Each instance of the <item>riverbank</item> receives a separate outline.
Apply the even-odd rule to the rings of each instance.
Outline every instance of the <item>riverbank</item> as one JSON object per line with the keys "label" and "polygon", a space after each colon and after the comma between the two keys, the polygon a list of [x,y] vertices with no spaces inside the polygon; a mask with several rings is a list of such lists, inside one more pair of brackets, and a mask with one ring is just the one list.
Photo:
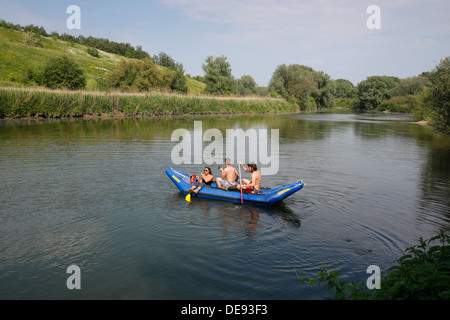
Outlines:
{"label": "riverbank", "polygon": [[147,117],[190,115],[268,113],[287,113],[299,111],[297,105],[281,99],[258,97],[228,97],[194,96],[155,92],[143,93],[131,93],[115,92],[54,90],[39,88],[24,88],[2,87],[0,91],[0,119],[37,118],[110,118]]}

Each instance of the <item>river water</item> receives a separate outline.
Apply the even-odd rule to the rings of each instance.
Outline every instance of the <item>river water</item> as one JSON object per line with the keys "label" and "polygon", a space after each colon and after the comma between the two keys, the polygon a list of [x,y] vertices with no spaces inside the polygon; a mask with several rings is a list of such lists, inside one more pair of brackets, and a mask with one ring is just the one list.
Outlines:
{"label": "river water", "polygon": [[[300,283],[293,268],[306,277],[316,276],[324,262],[338,270],[342,280],[366,281],[370,264],[379,266],[383,275],[407,247],[417,244],[419,237],[429,238],[450,227],[450,139],[434,133],[430,128],[411,123],[412,119],[404,115],[368,113],[304,113],[285,115],[196,117],[169,119],[83,120],[26,120],[0,121],[0,299],[321,299],[330,295],[324,289]],[[263,176],[263,185],[271,187],[301,179],[306,183],[304,188],[273,207],[264,208],[196,198],[188,204],[164,172],[167,167],[174,166],[189,173],[199,174],[205,164],[173,164],[171,153],[177,142],[170,141],[172,133],[179,128],[194,129],[194,121],[201,121],[203,131],[213,128],[220,130],[258,128],[279,130],[279,169],[276,175]],[[81,290],[69,290],[67,268],[73,264],[79,266]],[[214,176],[218,175],[217,165],[211,165]]]}

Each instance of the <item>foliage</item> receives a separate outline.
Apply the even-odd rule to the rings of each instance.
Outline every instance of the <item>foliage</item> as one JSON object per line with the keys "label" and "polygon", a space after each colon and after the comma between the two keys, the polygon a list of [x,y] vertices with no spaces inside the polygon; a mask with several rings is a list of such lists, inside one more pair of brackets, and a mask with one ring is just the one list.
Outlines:
{"label": "foliage", "polygon": [[39,39],[39,36],[36,34],[30,31],[26,31],[28,32],[25,32],[24,39],[25,44],[32,47],[42,47],[42,45]]}
{"label": "foliage", "polygon": [[255,80],[249,75],[244,75],[239,79],[237,81],[237,90],[240,95],[245,96],[252,95],[256,95],[257,93],[257,86]]}
{"label": "foliage", "polygon": [[205,71],[204,82],[206,84],[205,91],[207,93],[215,95],[228,95],[236,93],[236,82],[234,78],[231,73],[232,69],[230,64],[225,56],[218,57],[208,56],[206,59],[204,64],[202,64],[202,69]]}
{"label": "foliage", "polygon": [[187,80],[185,75],[185,71],[182,64],[177,62],[169,55],[161,51],[158,55],[152,58],[155,63],[161,66],[172,70],[174,74],[172,82],[170,86],[171,90],[182,93],[187,93],[188,91]]}
{"label": "foliage", "polygon": [[397,84],[400,80],[396,77],[384,76],[372,76],[362,81],[358,85],[358,95],[359,103],[358,108],[366,110],[375,110],[383,101],[391,98],[391,91]]}
{"label": "foliage", "polygon": [[344,79],[337,79],[336,81],[335,79],[336,92],[335,96],[337,99],[342,98],[356,98],[357,94],[357,90],[356,88],[351,81]]}
{"label": "foliage", "polygon": [[161,66],[166,67],[173,70],[176,70],[178,66],[178,63],[169,55],[163,52],[160,52],[156,57],[156,55],[152,58],[155,63]]}
{"label": "foliage", "polygon": [[336,101],[336,106],[337,108],[354,109],[356,108],[358,104],[358,100],[354,98],[337,98]]}
{"label": "foliage", "polygon": [[322,71],[316,71],[309,67],[297,64],[287,65],[283,64],[278,66],[271,79],[269,85],[269,91],[275,93],[289,101],[297,102],[302,110],[335,107],[336,86],[335,82],[326,74]]}
{"label": "foliage", "polygon": [[417,95],[421,95],[424,88],[430,86],[430,82],[428,78],[424,76],[414,76],[416,77],[411,77],[404,79],[400,79],[397,85],[393,89],[390,95],[394,97],[397,96],[404,96]]}
{"label": "foliage", "polygon": [[159,93],[135,94],[115,92],[103,93],[94,93],[74,91],[63,91],[28,89],[0,89],[0,117],[18,118],[23,117],[44,117],[48,118],[71,117],[78,117],[86,115],[99,115],[103,114],[127,116],[183,115],[188,114],[216,114],[293,112],[298,111],[297,106],[280,99],[234,98],[196,97],[197,96],[178,95]]}
{"label": "foliage", "polygon": [[335,107],[336,86],[335,82],[331,80],[330,76],[322,71],[316,72],[315,70],[313,74],[315,80],[317,84],[317,90],[312,91],[311,95],[315,100],[316,103],[319,108]]}
{"label": "foliage", "polygon": [[268,88],[269,87],[256,87],[256,95],[263,97],[267,97],[271,95],[270,94]]}
{"label": "foliage", "polygon": [[384,100],[377,108],[378,111],[401,112],[402,113],[412,113],[416,110],[422,109],[423,99],[423,95],[407,95],[405,96],[397,96],[393,97],[388,100]]}
{"label": "foliage", "polygon": [[73,43],[76,43],[101,50],[107,52],[130,58],[142,59],[150,57],[148,53],[143,51],[141,46],[134,47],[127,43],[119,43],[102,38],[88,37],[81,36],[76,37],[65,33],[61,35],[54,31],[49,35],[44,28],[32,25],[23,26],[10,23],[2,19],[0,22],[0,27],[13,30],[25,32],[31,32],[37,35],[44,36],[51,36],[57,39]]}
{"label": "foliage", "polygon": [[431,111],[431,119],[432,117],[431,125],[438,131],[446,134],[450,134],[450,56],[442,60],[430,74],[431,86],[426,101],[429,103]]}
{"label": "foliage", "polygon": [[92,47],[87,47],[86,52],[92,56],[96,58],[99,58],[99,53],[97,49]]}
{"label": "foliage", "polygon": [[42,75],[42,83],[46,86],[54,89],[59,88],[72,89],[72,90],[85,88],[86,84],[86,78],[83,71],[73,59],[65,55],[58,58],[53,58],[48,61],[43,70]]}
{"label": "foliage", "polygon": [[177,64],[176,69],[174,72],[173,78],[172,82],[170,86],[171,90],[174,91],[182,93],[186,93],[188,92],[187,79],[184,73],[183,65],[181,64]]}
{"label": "foliage", "polygon": [[352,282],[345,282],[340,279],[338,271],[331,271],[329,265],[323,264],[321,270],[318,274],[317,278],[310,278],[307,280],[303,277],[295,270],[298,278],[304,283],[308,282],[310,285],[314,286],[316,282],[322,283],[326,283],[326,290],[334,295],[334,299],[371,300],[377,299],[390,300],[428,300],[435,299],[446,300],[450,299],[450,237],[442,231],[439,234],[428,240],[419,239],[419,244],[406,249],[404,255],[394,262],[398,263],[390,268],[389,273],[381,278],[381,289],[368,290],[363,281],[359,283]]}
{"label": "foliage", "polygon": [[317,84],[314,78],[313,69],[308,67],[296,64],[288,66],[284,64],[278,66],[273,75],[269,83],[269,91],[276,93],[289,101],[292,101],[298,104],[303,111],[309,107],[311,93],[317,89]]}
{"label": "foliage", "polygon": [[146,59],[144,60],[123,60],[110,72],[106,76],[106,81],[109,87],[126,91],[148,91],[152,89],[169,89],[173,79],[173,74],[169,70],[161,69],[156,65],[155,65],[151,59]]}

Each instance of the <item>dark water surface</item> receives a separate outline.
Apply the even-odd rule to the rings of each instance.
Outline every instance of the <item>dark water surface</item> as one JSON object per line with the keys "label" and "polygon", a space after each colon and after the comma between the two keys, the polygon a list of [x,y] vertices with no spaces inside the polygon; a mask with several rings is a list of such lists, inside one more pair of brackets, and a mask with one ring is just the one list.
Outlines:
{"label": "dark water surface", "polygon": [[[417,244],[419,237],[428,238],[450,227],[450,139],[436,134],[426,127],[410,123],[411,119],[403,115],[337,113],[169,119],[110,120],[0,121],[0,299],[321,299],[329,294],[319,288],[301,284],[291,266],[307,277],[316,275],[323,263],[332,264],[344,280],[365,281],[369,275],[366,271],[369,265],[378,265],[384,273],[408,246]],[[171,151],[176,143],[170,141],[172,132],[180,127],[192,130],[195,120],[202,121],[203,129],[256,128],[279,129],[280,167],[277,176],[264,176],[264,185],[271,187],[302,178],[307,186],[275,207],[265,208],[197,199],[188,204],[163,171],[172,164]],[[74,263],[81,269],[81,290],[68,290],[66,268]],[[197,175],[204,165],[182,165],[176,167]],[[213,174],[218,175],[217,165],[213,165]]]}

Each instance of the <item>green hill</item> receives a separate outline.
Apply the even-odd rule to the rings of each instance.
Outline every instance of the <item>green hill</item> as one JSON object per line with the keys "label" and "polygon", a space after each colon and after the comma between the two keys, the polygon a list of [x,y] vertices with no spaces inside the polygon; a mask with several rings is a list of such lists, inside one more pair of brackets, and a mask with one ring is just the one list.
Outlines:
{"label": "green hill", "polygon": [[[101,90],[105,88],[104,83],[104,74],[111,70],[123,59],[131,59],[117,55],[94,49],[94,52],[98,52],[98,57],[91,55],[88,49],[93,49],[80,44],[63,41],[53,37],[40,36],[34,33],[17,31],[0,27],[0,85],[7,86],[37,86],[34,77],[37,73],[49,59],[65,55],[71,56],[84,71],[87,79],[86,90]],[[202,94],[205,86],[203,83],[187,77],[187,81],[189,94],[197,95]]]}

